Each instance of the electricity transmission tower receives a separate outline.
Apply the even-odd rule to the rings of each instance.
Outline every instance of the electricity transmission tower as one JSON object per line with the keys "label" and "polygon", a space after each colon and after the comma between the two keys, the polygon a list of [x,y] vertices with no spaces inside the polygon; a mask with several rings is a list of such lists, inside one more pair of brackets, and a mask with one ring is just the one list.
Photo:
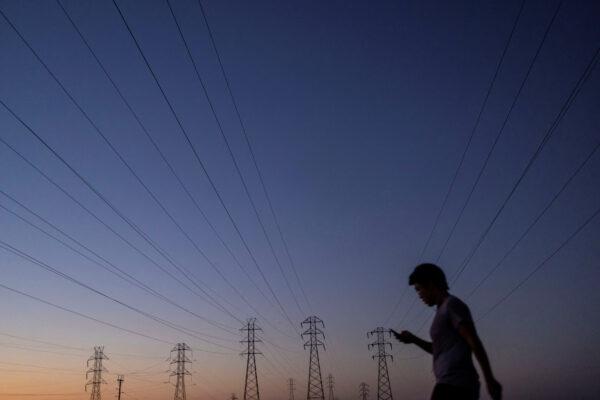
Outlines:
{"label": "electricity transmission tower", "polygon": [[359,385],[359,399],[362,400],[368,400],[369,396],[369,385],[363,382]]}
{"label": "electricity transmission tower", "polygon": [[[104,346],[95,346],[94,349],[94,355],[90,357],[87,361],[87,365],[88,369],[86,372],[86,379],[88,379],[85,387],[87,392],[87,387],[91,385],[92,389],[90,396],[90,400],[101,400],[101,385],[106,383],[102,378],[102,372],[108,372],[102,365],[102,361],[109,358],[103,354]],[[88,380],[89,374],[92,374],[92,378]],[[93,361],[93,365],[91,368],[89,363]]]}
{"label": "electricity transmission tower", "polygon": [[393,356],[386,352],[386,347],[388,344],[391,350],[392,344],[386,340],[386,333],[389,337],[392,332],[381,327],[379,327],[368,333],[367,336],[375,336],[376,340],[372,343],[368,345],[369,349],[376,347],[377,349],[377,354],[372,356],[374,360],[377,356],[378,362],[378,377],[377,400],[393,400],[392,393],[387,364],[387,357],[393,360]]}
{"label": "electricity transmission tower", "polygon": [[294,400],[295,383],[293,379],[291,377],[288,381],[289,387],[289,400]]}
{"label": "electricity transmission tower", "polygon": [[255,343],[263,342],[255,336],[257,331],[262,331],[262,329],[256,325],[256,318],[247,319],[246,325],[240,330],[245,333],[245,339],[240,342],[247,344],[246,350],[240,354],[247,356],[247,362],[245,383],[243,400],[260,400],[259,389],[257,374],[256,360],[255,356],[262,354],[261,352],[256,350]]}
{"label": "electricity transmission tower", "polygon": [[323,342],[319,337],[324,338],[324,333],[318,326],[324,327],[323,321],[319,318],[315,316],[311,316],[304,320],[300,325],[304,328],[307,324],[308,328],[302,333],[302,337],[308,336],[308,340],[304,344],[304,348],[309,347],[310,351],[309,372],[308,381],[307,400],[324,400],[324,394],[320,363],[318,349],[320,345],[325,351],[325,346]]}
{"label": "electricity transmission tower", "polygon": [[332,374],[329,374],[327,378],[328,396],[328,400],[333,400],[335,399],[334,394],[334,379]]}
{"label": "electricity transmission tower", "polygon": [[232,393],[229,400],[238,400],[237,395],[236,397],[235,393]]}
{"label": "electricity transmission tower", "polygon": [[[179,343],[171,350],[170,365],[175,365],[175,369],[171,372],[170,377],[176,376],[174,400],[186,400],[185,379],[186,375],[191,375],[186,368],[186,364],[192,362],[186,355],[186,350],[191,352],[191,348],[186,343]],[[173,353],[177,353],[174,359],[173,357]]]}
{"label": "electricity transmission tower", "polygon": [[118,375],[117,378],[118,387],[118,391],[117,400],[121,400],[122,389],[122,385],[124,380],[124,376],[122,375]]}

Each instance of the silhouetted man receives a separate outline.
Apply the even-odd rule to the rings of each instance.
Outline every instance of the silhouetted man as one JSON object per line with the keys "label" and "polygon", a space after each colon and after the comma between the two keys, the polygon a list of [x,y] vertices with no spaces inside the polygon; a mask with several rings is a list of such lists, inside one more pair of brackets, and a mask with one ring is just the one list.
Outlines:
{"label": "silhouetted man", "polygon": [[502,387],[493,375],[487,355],[482,343],[477,334],[471,314],[467,305],[456,297],[448,293],[448,285],[444,272],[436,265],[427,263],[418,265],[409,277],[409,285],[413,286],[421,299],[428,306],[438,306],[430,330],[431,342],[426,341],[405,330],[399,333],[392,330],[396,339],[407,344],[412,343],[433,355],[433,368],[436,379],[436,383],[430,400],[475,400],[479,398],[479,379],[472,360],[472,352],[478,361],[484,376],[488,391],[493,400],[500,400],[502,396]]}

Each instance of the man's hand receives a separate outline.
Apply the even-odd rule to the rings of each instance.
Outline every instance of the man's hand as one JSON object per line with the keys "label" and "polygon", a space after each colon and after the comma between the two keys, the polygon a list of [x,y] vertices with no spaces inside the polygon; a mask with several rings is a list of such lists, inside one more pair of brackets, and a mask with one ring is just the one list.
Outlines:
{"label": "man's hand", "polygon": [[415,335],[408,331],[404,330],[399,333],[393,330],[391,330],[397,340],[403,343],[408,344],[415,343],[417,338]]}
{"label": "man's hand", "polygon": [[498,381],[494,378],[487,354],[476,331],[474,325],[472,323],[461,323],[458,329],[459,333],[468,344],[472,350],[481,367],[486,383],[488,390],[488,392],[493,400],[501,400],[502,396],[502,387]]}
{"label": "man's hand", "polygon": [[404,330],[399,333],[392,329],[391,331],[396,339],[401,342],[407,344],[414,344],[416,345],[428,353],[432,354],[432,343],[424,340],[416,336],[412,333],[408,331]]}
{"label": "man's hand", "polygon": [[502,388],[501,384],[494,378],[492,377],[486,380],[486,381],[488,392],[489,393],[492,400],[501,400],[502,398]]}

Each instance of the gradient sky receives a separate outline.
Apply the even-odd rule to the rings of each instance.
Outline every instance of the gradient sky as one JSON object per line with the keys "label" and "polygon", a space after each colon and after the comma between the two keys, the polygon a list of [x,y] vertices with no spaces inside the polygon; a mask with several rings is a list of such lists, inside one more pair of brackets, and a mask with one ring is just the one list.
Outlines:
{"label": "gradient sky", "polygon": [[[456,272],[512,188],[600,43],[600,7],[597,1],[567,1],[562,6],[477,187],[443,254],[439,254],[512,102],[558,3],[554,1],[527,1],[474,139],[423,259],[419,258],[465,147],[521,2],[203,1],[211,28],[309,305],[304,300],[254,168],[196,0],[178,0],[171,2],[222,126],[292,289],[290,293],[255,217],[165,2],[122,0],[118,2],[167,95],[263,272],[294,325],[282,315],[200,168],[111,1],[61,1],[147,129],[233,253],[266,296],[262,296],[235,263],[178,184],[55,2],[2,0],[1,9],[75,99],[197,245],[262,315],[262,319],[219,277],[107,146],[4,19],[0,17],[0,99],[127,217],[182,266],[209,287],[236,320],[182,286],[118,238],[0,142],[0,240],[122,302],[213,338],[208,343],[150,320],[0,248],[1,284],[118,326],[160,338],[165,344],[75,316],[0,288],[0,399],[85,399],[85,363],[96,345],[104,345],[108,356],[103,397],[114,396],[117,373],[125,374],[125,398],[155,400],[173,397],[173,387],[167,384],[169,349],[180,341],[194,348],[187,398],[221,400],[233,393],[243,396],[244,365],[239,322],[255,316],[263,330],[258,363],[262,399],[286,399],[288,377],[297,380],[296,398],[305,398],[308,356],[298,335],[301,320],[314,313],[325,321],[326,351],[321,353],[323,375],[334,374],[338,399],[357,399],[359,382],[367,382],[375,399],[377,366],[368,350],[366,333],[378,326],[412,330],[426,336],[428,311],[410,289],[389,318],[407,283],[407,276],[418,261],[437,259],[450,276]],[[599,240],[600,220],[596,217],[513,295],[476,324],[508,399],[594,399],[600,397],[600,341]],[[504,255],[600,140],[600,70],[595,69],[451,292],[464,298]],[[600,154],[594,154],[527,236],[485,284],[467,301],[476,319],[508,293],[586,221],[600,206]],[[193,290],[194,286],[112,211],[5,109],[0,107],[0,137],[126,239]],[[427,399],[433,384],[430,359],[417,349],[394,343],[389,371],[396,399]],[[17,218],[11,211],[58,237],[97,262],[104,263],[14,202],[11,197],[107,260],[174,302],[227,327],[221,330],[134,287]]]}

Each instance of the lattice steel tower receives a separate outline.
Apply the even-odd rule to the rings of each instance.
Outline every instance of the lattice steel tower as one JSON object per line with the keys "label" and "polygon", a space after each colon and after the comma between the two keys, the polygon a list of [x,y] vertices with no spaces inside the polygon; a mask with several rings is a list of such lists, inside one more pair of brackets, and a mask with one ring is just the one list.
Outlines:
{"label": "lattice steel tower", "polygon": [[318,326],[324,327],[323,321],[319,318],[315,316],[311,316],[304,320],[300,325],[304,328],[307,324],[308,328],[302,333],[302,337],[308,336],[308,340],[304,344],[304,348],[309,347],[310,349],[310,355],[308,381],[307,400],[311,400],[315,399],[320,400],[324,400],[324,394],[318,349],[321,345],[325,351],[325,347],[323,342],[319,337],[324,338],[324,333]]}
{"label": "lattice steel tower", "polygon": [[[174,400],[186,400],[185,377],[186,375],[191,376],[185,365],[192,362],[186,355],[186,351],[191,352],[191,348],[185,343],[179,343],[171,349],[170,364],[175,365],[175,369],[171,371],[170,377],[176,376]],[[173,353],[177,354],[173,358]]]}
{"label": "lattice steel tower", "polygon": [[332,374],[329,374],[327,378],[328,396],[328,400],[333,400],[335,399],[334,394],[334,379]]}
{"label": "lattice steel tower", "polygon": [[[88,369],[86,372],[86,379],[88,379],[85,387],[87,392],[87,387],[91,385],[92,389],[90,396],[90,400],[101,400],[101,385],[107,383],[102,378],[102,372],[108,372],[102,365],[102,361],[109,358],[103,354],[104,346],[95,346],[94,349],[94,355],[90,357],[87,361],[87,365]],[[93,365],[91,368],[89,363],[93,361]],[[88,378],[91,373],[93,377],[90,379]]]}
{"label": "lattice steel tower", "polygon": [[294,400],[295,384],[294,379],[290,378],[288,381],[289,387],[289,400]]}
{"label": "lattice steel tower", "polygon": [[359,385],[359,399],[362,400],[368,400],[369,396],[369,385],[363,382]]}
{"label": "lattice steel tower", "polygon": [[246,374],[243,400],[260,400],[258,379],[257,376],[256,355],[262,354],[261,352],[256,350],[255,343],[263,342],[257,338],[256,333],[258,331],[262,331],[262,329],[256,325],[256,318],[247,319],[246,325],[240,330],[245,333],[245,339],[240,342],[247,344],[246,350],[240,354],[247,356]]}
{"label": "lattice steel tower", "polygon": [[368,333],[367,336],[376,336],[376,340],[372,343],[368,345],[369,349],[376,347],[377,351],[376,355],[372,356],[373,359],[378,358],[378,377],[377,400],[393,400],[393,398],[389,376],[387,362],[387,357],[393,360],[393,356],[386,352],[386,345],[392,348],[392,344],[386,340],[386,333],[389,337],[392,331],[379,327]]}

